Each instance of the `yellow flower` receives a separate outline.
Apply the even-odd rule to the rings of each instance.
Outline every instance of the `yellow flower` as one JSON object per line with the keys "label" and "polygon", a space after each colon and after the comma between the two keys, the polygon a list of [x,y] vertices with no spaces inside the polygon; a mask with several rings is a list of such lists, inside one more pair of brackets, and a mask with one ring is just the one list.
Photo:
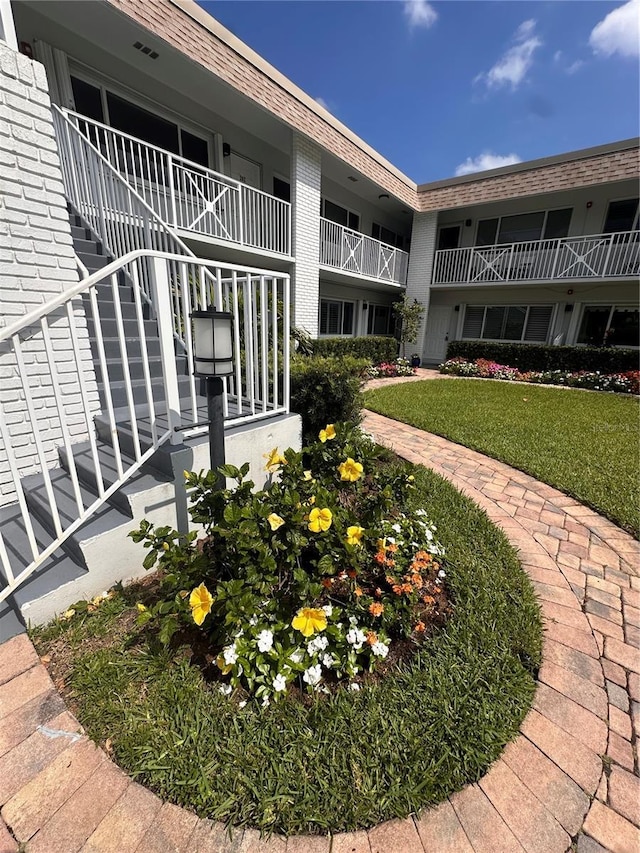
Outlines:
{"label": "yellow flower", "polygon": [[328,530],[330,528],[332,521],[332,513],[330,509],[326,508],[321,509],[313,508],[309,515],[308,529],[313,532],[317,533]]}
{"label": "yellow flower", "polygon": [[191,592],[189,599],[189,603],[194,621],[199,626],[202,624],[206,616],[211,610],[213,598],[203,582]]}
{"label": "yellow flower", "polygon": [[266,518],[269,523],[272,531],[276,531],[285,523],[283,518],[275,513],[272,513]]}
{"label": "yellow flower", "polygon": [[320,430],[319,435],[319,440],[323,443],[336,437],[336,432],[333,424],[327,424],[325,428]]}
{"label": "yellow flower", "polygon": [[138,611],[142,613],[143,612],[147,611],[147,607],[143,604],[139,602],[138,602],[136,606]]}
{"label": "yellow flower", "polygon": [[170,548],[170,546],[168,542],[163,542],[162,545],[163,550],[168,551]]}
{"label": "yellow flower", "polygon": [[357,481],[361,476],[363,471],[363,467],[361,463],[357,462],[350,457],[348,457],[346,461],[341,463],[338,467],[342,480],[352,482]]}
{"label": "yellow flower", "polygon": [[327,620],[326,615],[323,610],[311,608],[303,608],[298,611],[291,624],[294,629],[299,631],[306,637],[310,637],[313,633],[323,631],[327,625]]}
{"label": "yellow flower", "polygon": [[307,481],[311,481],[312,479],[312,474],[311,470],[305,470],[304,473],[304,480]]}
{"label": "yellow flower", "polygon": [[346,543],[350,545],[360,545],[362,537],[364,532],[364,528],[360,526],[355,525],[353,526],[349,526],[347,529]]}
{"label": "yellow flower", "polygon": [[270,474],[277,471],[280,466],[287,463],[285,457],[278,453],[277,447],[267,454],[262,454],[267,460],[265,468]]}

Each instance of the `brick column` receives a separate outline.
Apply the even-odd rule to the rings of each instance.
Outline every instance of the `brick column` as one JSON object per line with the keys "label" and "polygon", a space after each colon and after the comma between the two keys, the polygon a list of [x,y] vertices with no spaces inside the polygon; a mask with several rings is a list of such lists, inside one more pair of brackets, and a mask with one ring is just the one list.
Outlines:
{"label": "brick column", "polygon": [[291,171],[292,231],[292,252],[296,259],[293,281],[294,324],[305,328],[312,337],[318,337],[320,211],[321,189],[321,149],[306,138],[294,133],[292,143]]}
{"label": "brick column", "polygon": [[[7,326],[79,282],[53,124],[47,79],[44,67],[0,42],[0,328]],[[47,462],[56,465],[62,436],[41,334],[36,326],[33,334],[23,334],[23,353],[40,425],[46,430],[44,441]],[[28,417],[12,353],[6,342],[0,346],[0,399],[12,438],[22,476],[39,469],[33,441],[33,429]],[[61,371],[60,382],[66,422],[73,441],[86,440],[87,428],[79,397],[77,372]],[[92,406],[99,411],[98,395],[82,303],[79,299],[74,307],[87,386]],[[50,316],[50,331],[54,349],[62,362],[73,363],[68,322],[62,311]],[[13,484],[4,455],[0,452],[0,506],[13,500]]]}
{"label": "brick column", "polygon": [[430,299],[430,289],[433,267],[437,228],[437,211],[424,213],[416,213],[413,218],[411,244],[406,291],[409,298],[416,299],[426,308],[415,345],[415,352],[423,353]]}

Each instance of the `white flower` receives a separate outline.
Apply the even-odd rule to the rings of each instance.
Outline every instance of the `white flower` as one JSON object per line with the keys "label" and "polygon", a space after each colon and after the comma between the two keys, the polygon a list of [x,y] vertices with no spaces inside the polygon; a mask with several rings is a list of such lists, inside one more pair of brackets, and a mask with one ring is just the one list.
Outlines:
{"label": "white flower", "polygon": [[238,703],[238,707],[241,709],[243,709],[247,704],[247,700],[243,700]]}
{"label": "white flower", "polygon": [[401,532],[401,528],[400,524],[396,523],[391,526],[391,529],[395,531],[396,533],[400,533]]}
{"label": "white flower", "polygon": [[233,689],[231,684],[223,684],[218,687],[219,691],[222,695],[229,696],[232,692]]}
{"label": "white flower", "polygon": [[299,664],[301,661],[303,657],[303,653],[299,649],[295,651],[290,655],[290,660],[296,664]]}
{"label": "white flower", "polygon": [[366,636],[364,632],[357,628],[353,628],[346,634],[346,641],[353,646],[356,650],[360,649],[366,640]]}
{"label": "white flower", "polygon": [[371,645],[371,650],[374,655],[385,659],[389,651],[389,647],[385,644],[379,641]]}
{"label": "white flower", "polygon": [[394,544],[396,543],[396,539],[394,537],[388,536],[387,538],[387,542]]}
{"label": "white flower", "polygon": [[287,682],[286,684],[286,679],[282,674],[278,674],[273,681],[273,687],[275,692],[280,692],[286,690]]}
{"label": "white flower", "polygon": [[271,631],[264,629],[266,630],[261,631],[257,638],[257,642],[258,648],[260,652],[268,652],[272,649],[273,645],[273,634]]}
{"label": "white flower", "polygon": [[350,625],[355,626],[357,625],[357,617],[353,616],[351,616],[350,615],[349,620]]}
{"label": "white flower", "polygon": [[223,653],[224,661],[226,665],[231,665],[235,664],[238,658],[238,655],[235,644],[228,646],[223,649]]}
{"label": "white flower", "polygon": [[270,705],[270,701],[269,697],[265,697],[262,702],[262,707],[264,708],[269,706]]}
{"label": "white flower", "polygon": [[334,663],[332,655],[327,653],[322,656],[321,661],[324,667],[328,669],[332,668]]}
{"label": "white flower", "polygon": [[349,684],[348,689],[353,692],[357,692],[361,689],[359,684],[355,682],[353,682]]}
{"label": "white flower", "polygon": [[332,617],[333,609],[332,605],[328,604],[323,606],[322,609],[327,617],[328,618]]}
{"label": "white flower", "polygon": [[307,648],[308,654],[312,656],[317,652],[324,651],[327,647],[329,642],[326,636],[320,635],[308,643]]}
{"label": "white flower", "polygon": [[322,675],[321,666],[322,665],[318,664],[310,667],[303,673],[303,681],[304,681],[311,686],[317,685],[321,679]]}
{"label": "white flower", "polygon": [[249,620],[249,626],[253,626],[257,625],[258,621],[258,616],[254,614]]}
{"label": "white flower", "polygon": [[438,576],[439,578],[443,578],[446,577],[446,572],[442,569],[438,571]]}

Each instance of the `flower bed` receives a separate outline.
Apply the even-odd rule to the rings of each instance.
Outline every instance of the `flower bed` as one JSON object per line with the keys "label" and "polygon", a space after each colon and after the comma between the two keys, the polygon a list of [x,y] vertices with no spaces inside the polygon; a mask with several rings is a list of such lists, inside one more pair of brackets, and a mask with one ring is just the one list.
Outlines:
{"label": "flower bed", "polygon": [[391,362],[385,362],[368,367],[365,371],[366,378],[384,378],[408,376],[412,376],[416,375],[416,371],[411,365],[408,359],[400,357]]}
{"label": "flower bed", "polygon": [[515,368],[484,359],[477,359],[471,362],[459,357],[448,360],[439,366],[440,372],[444,374],[472,377],[497,379],[566,386],[601,391],[634,394],[640,394],[640,371],[628,371],[623,373],[607,374],[586,371],[574,372],[558,370],[521,372]]}
{"label": "flower bed", "polygon": [[407,496],[413,488],[413,478],[382,464],[379,448],[356,427],[329,424],[319,432],[319,439],[302,452],[272,450],[265,466],[273,477],[265,489],[254,493],[254,484],[244,479],[249,468],[226,467],[225,474],[236,481],[235,489],[215,492],[212,474],[185,473],[188,487],[193,490],[192,518],[206,530],[201,539],[144,522],[131,535],[150,551],[143,563],[148,569],[158,565],[162,572],[163,595],[151,608],[141,604],[139,624],[154,625],[166,645],[177,631],[192,631],[197,625],[218,667],[221,691],[244,701],[251,695],[265,703],[282,698],[290,687],[309,693],[333,689],[377,668],[387,657],[395,641],[404,642],[403,653],[415,648],[450,612],[444,587],[443,549],[423,509],[407,512]]}

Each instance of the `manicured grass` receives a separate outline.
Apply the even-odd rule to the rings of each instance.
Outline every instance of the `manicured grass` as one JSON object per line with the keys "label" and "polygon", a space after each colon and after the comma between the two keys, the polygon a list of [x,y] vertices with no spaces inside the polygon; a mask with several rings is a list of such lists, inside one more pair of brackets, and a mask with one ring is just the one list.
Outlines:
{"label": "manicured grass", "polygon": [[250,701],[244,709],[205,683],[198,669],[190,665],[185,651],[162,652],[132,625],[137,590],[128,588],[93,611],[37,631],[34,639],[40,654],[51,654],[54,670],[57,656],[73,656],[67,694],[91,737],[102,743],[109,739],[116,761],[136,779],[170,801],[195,809],[201,816],[286,833],[337,831],[371,826],[439,801],[471,780],[478,780],[516,732],[532,700],[541,650],[540,616],[533,590],[506,538],[476,506],[432,472],[416,468],[415,503],[427,510],[446,549],[447,584],[455,609],[445,628],[428,640],[409,664],[357,692],[343,690],[331,696],[320,695],[309,708],[298,701],[281,702],[264,709]]}
{"label": "manicured grass", "polygon": [[640,453],[638,434],[640,409],[638,400],[620,395],[459,378],[394,385],[366,393],[365,404],[371,410],[447,438],[505,462],[563,491],[596,510],[636,536],[640,537]]}

